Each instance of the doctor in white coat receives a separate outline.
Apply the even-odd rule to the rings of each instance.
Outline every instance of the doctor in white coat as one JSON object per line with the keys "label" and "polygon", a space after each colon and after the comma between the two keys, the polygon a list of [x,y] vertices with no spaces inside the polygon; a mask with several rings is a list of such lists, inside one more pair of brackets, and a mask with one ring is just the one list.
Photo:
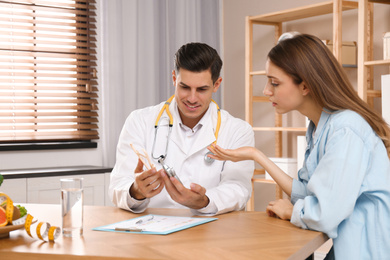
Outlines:
{"label": "doctor in white coat", "polygon": [[[227,161],[215,161],[206,156],[208,146],[215,142],[222,147],[235,148],[254,145],[254,135],[251,126],[243,120],[234,117],[224,110],[220,110],[218,106],[212,99],[212,93],[216,92],[220,86],[222,79],[219,75],[222,66],[222,62],[216,50],[204,43],[190,43],[180,47],[175,56],[175,70],[171,73],[176,94],[172,99],[154,106],[134,111],[130,114],[125,123],[120,136],[117,148],[117,160],[111,175],[109,190],[109,195],[113,203],[118,207],[138,213],[143,212],[147,207],[158,208],[189,208],[196,215],[214,215],[243,209],[251,195],[252,188],[251,179],[254,169],[254,161],[235,162]],[[148,170],[132,149],[130,143],[139,151],[146,150],[154,166]],[[178,178],[168,177],[158,160],[164,157],[164,163],[174,169]]]}

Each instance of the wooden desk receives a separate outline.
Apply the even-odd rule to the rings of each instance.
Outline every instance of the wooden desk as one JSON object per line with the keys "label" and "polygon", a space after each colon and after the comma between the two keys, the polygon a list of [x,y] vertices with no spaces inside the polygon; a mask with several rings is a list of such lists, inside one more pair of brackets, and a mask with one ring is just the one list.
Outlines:
{"label": "wooden desk", "polygon": [[[66,260],[83,259],[220,259],[304,259],[328,240],[327,236],[322,233],[300,229],[285,221],[269,217],[263,212],[250,212],[240,211],[217,216],[218,220],[178,232],[167,235],[130,234],[114,232],[91,231],[91,228],[109,224],[140,216],[114,207],[94,206],[84,206],[84,236],[75,238],[68,238],[61,236],[53,243],[47,243],[29,237],[24,230],[12,231],[9,238],[0,240],[0,256],[1,260],[30,259],[62,259]],[[40,221],[46,221],[53,225],[61,226],[61,210],[59,205],[35,204],[24,204],[30,213]],[[143,214],[154,214],[184,216],[192,216],[189,210],[169,209],[149,209]]]}

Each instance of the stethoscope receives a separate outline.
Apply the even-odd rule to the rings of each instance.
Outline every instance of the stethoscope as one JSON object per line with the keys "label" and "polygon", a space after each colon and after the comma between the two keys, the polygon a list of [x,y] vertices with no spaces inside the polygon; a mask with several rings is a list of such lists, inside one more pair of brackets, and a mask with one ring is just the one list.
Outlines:
{"label": "stethoscope", "polygon": [[[169,110],[169,106],[174,97],[174,95],[173,95],[166,101],[159,113],[156,119],[155,126],[155,133],[153,145],[151,154],[153,158],[163,165],[164,161],[167,156],[168,147],[169,143],[170,135],[172,130],[173,124],[173,118]],[[154,156],[155,145],[156,141],[157,133],[159,127],[159,123],[162,115],[165,110],[169,118],[169,127],[167,139],[166,143],[165,154],[163,155],[157,156],[159,157]],[[214,134],[216,139],[213,143],[215,144],[217,142],[218,136],[219,131],[221,123],[221,116],[220,109],[217,103],[213,100],[211,101],[216,104],[217,108],[217,112],[218,116],[216,129]],[[213,154],[210,151],[206,153],[204,157],[204,161],[208,164],[211,164],[216,160],[207,156],[210,154]]]}

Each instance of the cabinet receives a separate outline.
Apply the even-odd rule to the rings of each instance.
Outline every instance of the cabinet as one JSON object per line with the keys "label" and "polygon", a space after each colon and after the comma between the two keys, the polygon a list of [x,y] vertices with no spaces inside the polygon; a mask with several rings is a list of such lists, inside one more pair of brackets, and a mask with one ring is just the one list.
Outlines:
{"label": "cabinet", "polygon": [[[259,76],[265,76],[265,70],[257,71],[253,70],[253,27],[258,25],[267,26],[273,26],[275,30],[274,37],[275,44],[282,33],[282,27],[283,23],[295,20],[328,14],[333,14],[333,52],[336,58],[341,62],[342,32],[342,13],[349,10],[358,9],[358,4],[368,1],[366,0],[359,0],[361,2],[351,1],[334,0],[302,7],[266,14],[246,17],[245,40],[245,113],[246,121],[252,125],[254,131],[271,131],[275,133],[275,157],[282,157],[282,132],[294,132],[303,135],[306,131],[306,127],[293,127],[283,126],[282,121],[282,115],[275,114],[274,126],[263,126],[259,127],[254,125],[253,118],[254,113],[253,108],[254,103],[268,102],[268,98],[263,96],[257,96],[253,94],[253,78]],[[256,169],[252,181],[252,189],[255,182],[275,183],[263,178],[254,178],[258,175],[264,174],[264,169]],[[247,210],[254,210],[254,196],[252,192],[252,196],[247,205]],[[276,198],[283,197],[282,190],[276,185]],[[366,24],[361,26],[366,28]]]}
{"label": "cabinet", "polygon": [[0,188],[0,191],[8,195],[14,202],[19,203],[26,203],[27,201],[27,182],[26,178],[22,178],[18,179],[10,179],[3,182]]}
{"label": "cabinet", "polygon": [[60,179],[65,178],[83,178],[84,202],[85,205],[105,205],[105,178],[104,174],[89,174],[87,175],[81,175],[59,176],[50,177],[32,178],[27,179],[27,185],[28,189],[27,194],[27,202],[30,203],[57,204],[60,204]]}
{"label": "cabinet", "polygon": [[100,205],[113,206],[108,197],[108,188],[110,180],[110,176],[111,168],[96,166],[72,166],[68,167],[41,168],[27,169],[2,170],[0,173],[4,176],[4,181],[0,188],[0,191],[6,193],[16,203],[33,203],[56,204],[60,204],[60,179],[65,178],[83,178],[84,198],[84,205]]}
{"label": "cabinet", "polygon": [[370,105],[373,106],[373,99],[377,97],[381,97],[381,90],[373,90],[373,67],[376,66],[390,65],[390,60],[373,60],[373,31],[374,3],[390,5],[390,0],[359,0],[358,23],[358,93],[360,97]]}
{"label": "cabinet", "polygon": [[84,178],[84,199],[85,205],[99,205],[114,206],[108,198],[108,187],[110,179],[110,173],[106,173],[104,174],[76,175],[34,178],[7,179],[1,186],[0,190],[11,197],[14,202],[19,203],[35,203],[56,204],[60,204],[60,179],[63,178],[73,177],[78,178]]}

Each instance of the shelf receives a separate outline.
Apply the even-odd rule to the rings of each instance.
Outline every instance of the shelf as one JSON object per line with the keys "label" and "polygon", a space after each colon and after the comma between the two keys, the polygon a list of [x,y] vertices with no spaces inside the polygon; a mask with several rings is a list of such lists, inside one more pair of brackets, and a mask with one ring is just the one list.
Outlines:
{"label": "shelf", "polygon": [[254,71],[250,72],[250,75],[253,75],[251,76],[256,75],[266,75],[266,71],[264,70],[260,71]]}
{"label": "shelf", "polygon": [[256,169],[254,173],[254,177],[252,177],[252,182],[259,183],[267,183],[276,184],[276,182],[272,179],[265,179],[265,170],[263,169]]}
{"label": "shelf", "polygon": [[[266,71],[262,70],[254,70],[253,65],[254,58],[253,51],[255,47],[253,43],[254,25],[270,26],[274,27],[274,42],[277,43],[279,38],[283,32],[283,23],[306,18],[315,17],[328,14],[333,16],[333,25],[329,26],[333,34],[333,53],[337,60],[341,62],[342,36],[342,12],[350,10],[358,10],[360,14],[360,1],[368,1],[366,0],[353,1],[339,0],[328,0],[323,2],[271,13],[251,16],[246,16],[245,37],[245,119],[252,127],[254,131],[266,131],[273,132],[275,141],[275,157],[283,157],[283,151],[282,146],[284,137],[283,132],[288,133],[297,133],[297,135],[305,135],[307,127],[283,127],[282,115],[275,113],[275,124],[271,127],[254,127],[253,116],[255,102],[269,102],[269,98],[264,96],[255,96],[253,92],[253,82],[254,76],[262,75],[266,75]],[[276,183],[272,180],[266,180],[265,177],[261,178],[254,176],[251,182]],[[247,205],[247,210],[254,210],[254,197],[253,193]],[[374,97],[380,97],[380,92],[371,90],[364,94]],[[276,184],[276,198],[282,198],[283,194],[282,189]],[[356,68],[356,66],[350,66],[344,65],[345,69]],[[256,169],[254,175],[258,174]],[[369,66],[361,66],[367,68]]]}
{"label": "shelf", "polygon": [[[303,7],[295,8],[277,12],[261,15],[255,16],[251,16],[249,19],[255,23],[265,24],[269,24],[278,23],[313,17],[321,15],[329,14],[333,13],[333,1],[329,1],[321,3],[310,5]],[[352,1],[342,1],[342,11],[346,11],[356,9],[358,9],[358,2]]]}
{"label": "shelf", "polygon": [[375,98],[381,97],[382,96],[381,94],[381,90],[367,90],[367,96]]}
{"label": "shelf", "polygon": [[373,90],[374,86],[373,72],[373,66],[387,65],[390,66],[390,59],[384,60],[372,60],[373,54],[373,33],[375,28],[373,27],[374,21],[374,3],[383,4],[390,4],[390,0],[359,0],[358,25],[358,69],[357,76],[358,74],[357,87],[359,96],[373,108],[373,98],[382,97],[381,90]]}
{"label": "shelf", "polygon": [[374,61],[365,61],[364,64],[366,66],[384,65],[390,65],[390,60],[376,60]]}
{"label": "shelf", "polygon": [[269,99],[269,97],[263,96],[253,96],[253,97],[252,101],[255,102],[270,102]]}
{"label": "shelf", "polygon": [[275,181],[271,179],[259,178],[252,178],[252,181],[256,183],[265,183],[276,184],[276,183]]}
{"label": "shelf", "polygon": [[268,131],[285,132],[283,131],[290,132],[306,132],[307,130],[307,128],[303,127],[253,127],[251,128],[255,131]]}
{"label": "shelf", "polygon": [[390,4],[390,1],[388,0],[370,0],[367,2],[374,3],[379,3],[386,4]]}
{"label": "shelf", "polygon": [[265,170],[263,169],[255,169],[254,175],[264,175],[265,177]]}

